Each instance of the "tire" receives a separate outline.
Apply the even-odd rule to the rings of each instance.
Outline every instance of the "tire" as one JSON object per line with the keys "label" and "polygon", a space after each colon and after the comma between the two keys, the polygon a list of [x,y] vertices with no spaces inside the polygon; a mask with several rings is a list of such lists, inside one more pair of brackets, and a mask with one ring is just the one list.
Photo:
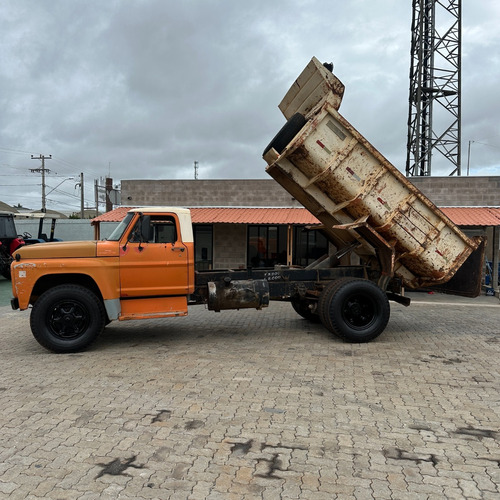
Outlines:
{"label": "tire", "polygon": [[302,300],[298,298],[293,298],[291,302],[293,308],[300,316],[309,321],[318,323],[319,319],[318,315],[313,313],[309,307],[308,308],[309,304],[306,300]]}
{"label": "tire", "polygon": [[273,148],[279,153],[280,155],[283,151],[291,141],[303,127],[307,121],[303,115],[299,113],[295,113],[287,122],[276,135],[263,152],[264,157],[268,151]]}
{"label": "tire", "polygon": [[0,242],[0,274],[6,278],[7,280],[11,280],[10,266],[13,260],[12,256],[10,254],[6,249],[6,245]]}
{"label": "tire", "polygon": [[56,353],[67,353],[80,351],[88,347],[104,329],[106,316],[102,302],[93,292],[86,288],[78,285],[61,285],[50,289],[43,293],[34,304],[30,317],[30,324],[33,335],[40,345]]}
{"label": "tire", "polygon": [[346,278],[342,278],[331,282],[326,285],[321,294],[318,300],[318,313],[320,321],[325,327],[331,331],[331,326],[328,325],[329,320],[328,305],[329,301],[334,289],[336,289],[340,284],[346,280]]}
{"label": "tire", "polygon": [[353,278],[344,278],[336,281],[327,286],[320,297],[319,306],[319,312],[322,323],[326,328],[337,336],[348,342],[362,343],[371,341],[382,333],[387,325],[390,315],[390,307],[388,299],[384,291],[371,281]]}
{"label": "tire", "polygon": [[10,267],[5,266],[0,263],[0,275],[2,275],[5,279],[10,281],[11,279]]}

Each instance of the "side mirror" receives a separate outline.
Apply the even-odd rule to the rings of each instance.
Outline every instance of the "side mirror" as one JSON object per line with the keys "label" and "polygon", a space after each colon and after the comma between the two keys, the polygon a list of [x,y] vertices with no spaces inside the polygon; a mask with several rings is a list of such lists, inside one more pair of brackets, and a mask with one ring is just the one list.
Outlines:
{"label": "side mirror", "polygon": [[141,235],[141,242],[148,242],[150,238],[150,221],[151,217],[150,216],[146,216],[142,215],[140,219]]}

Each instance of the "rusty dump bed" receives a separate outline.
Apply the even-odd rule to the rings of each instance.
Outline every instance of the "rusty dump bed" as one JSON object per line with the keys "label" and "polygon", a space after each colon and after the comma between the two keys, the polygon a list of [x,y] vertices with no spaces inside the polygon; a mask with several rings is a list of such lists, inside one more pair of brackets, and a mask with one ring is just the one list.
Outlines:
{"label": "rusty dump bed", "polygon": [[305,125],[299,121],[299,128],[281,152],[272,146],[265,151],[264,158],[268,164],[266,171],[322,222],[326,233],[338,249],[353,249],[366,262],[379,270],[387,279],[396,274],[410,289],[446,283],[479,245],[479,241],[470,239],[359,133],[338,111],[345,86],[314,57],[290,89],[279,106],[286,118],[294,120],[299,113],[306,117]]}

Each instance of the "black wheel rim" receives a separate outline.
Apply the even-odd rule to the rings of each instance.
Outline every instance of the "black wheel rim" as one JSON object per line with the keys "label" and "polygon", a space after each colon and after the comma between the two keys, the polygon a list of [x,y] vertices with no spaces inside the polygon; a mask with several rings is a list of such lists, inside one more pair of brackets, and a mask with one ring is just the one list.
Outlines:
{"label": "black wheel rim", "polygon": [[348,325],[354,329],[358,329],[360,330],[365,329],[372,324],[377,315],[377,311],[375,303],[368,295],[359,293],[351,295],[346,299],[342,307],[342,315],[343,319]]}
{"label": "black wheel rim", "polygon": [[88,328],[90,322],[90,318],[87,310],[80,302],[73,300],[65,300],[57,303],[51,310],[48,320],[49,327],[54,335],[58,338],[66,340],[77,338],[83,334]]}

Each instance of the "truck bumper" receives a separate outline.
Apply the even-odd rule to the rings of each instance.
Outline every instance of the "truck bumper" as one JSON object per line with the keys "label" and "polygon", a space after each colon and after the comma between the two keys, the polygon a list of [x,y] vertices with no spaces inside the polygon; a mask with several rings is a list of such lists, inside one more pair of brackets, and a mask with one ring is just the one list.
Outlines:
{"label": "truck bumper", "polygon": [[19,308],[19,303],[18,298],[12,298],[10,302],[13,310],[18,310]]}

